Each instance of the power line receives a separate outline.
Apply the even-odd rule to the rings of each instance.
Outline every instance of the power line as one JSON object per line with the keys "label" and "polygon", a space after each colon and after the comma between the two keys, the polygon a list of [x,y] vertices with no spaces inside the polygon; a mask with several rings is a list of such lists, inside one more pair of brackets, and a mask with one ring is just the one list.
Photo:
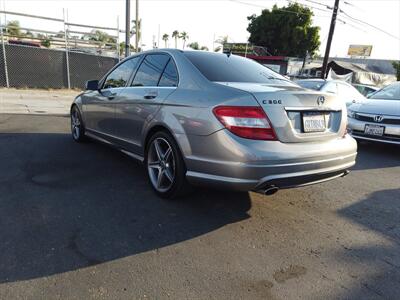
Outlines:
{"label": "power line", "polygon": [[[269,9],[270,8],[261,5],[245,2],[237,0],[229,0],[229,1],[250,6],[257,7],[265,9]],[[294,14],[299,15],[299,14],[304,15],[308,15],[307,13],[297,12],[292,11],[279,8],[279,10],[285,12]],[[315,15],[313,16],[322,17],[329,17],[327,16],[319,15]]]}
{"label": "power line", "polygon": [[347,22],[339,18],[337,18],[337,22],[338,21],[342,23],[342,25],[347,25],[361,31],[365,33],[366,33],[368,32],[363,29],[350,23],[349,24],[347,20]]}
{"label": "power line", "polygon": [[343,14],[348,18],[357,22],[371,27],[388,35],[396,39],[400,40],[400,38],[380,28],[376,26],[361,20],[353,17],[351,16],[341,9],[338,11]]}
{"label": "power line", "polygon": [[303,0],[314,4],[315,4],[325,7],[329,9],[331,9],[333,8],[327,5],[316,1],[310,0]]}
{"label": "power line", "polygon": [[[325,12],[329,12],[329,13],[332,11],[325,9],[323,9],[309,5],[302,3],[298,3],[297,1],[293,0],[286,0],[290,3],[295,3],[299,4],[308,8],[310,8],[321,11],[327,13]],[[327,17],[329,16],[325,16],[323,17]],[[303,0],[305,1],[307,0]],[[327,5],[326,7],[328,7]]]}

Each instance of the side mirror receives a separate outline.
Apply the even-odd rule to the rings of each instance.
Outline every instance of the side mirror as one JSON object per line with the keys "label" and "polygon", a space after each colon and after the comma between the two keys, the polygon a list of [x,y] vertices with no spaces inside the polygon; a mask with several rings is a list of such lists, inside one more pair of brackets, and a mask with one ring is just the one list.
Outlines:
{"label": "side mirror", "polygon": [[99,88],[99,81],[97,80],[90,80],[86,82],[85,86],[85,90],[98,90]]}

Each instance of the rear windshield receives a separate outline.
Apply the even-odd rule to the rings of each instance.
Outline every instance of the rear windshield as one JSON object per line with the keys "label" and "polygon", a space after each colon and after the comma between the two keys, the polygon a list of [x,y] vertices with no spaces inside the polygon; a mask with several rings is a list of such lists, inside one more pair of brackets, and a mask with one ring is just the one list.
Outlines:
{"label": "rear windshield", "polygon": [[294,85],[293,83],[279,74],[264,66],[250,59],[235,55],[230,55],[198,51],[192,51],[190,52],[184,52],[185,55],[192,63],[208,80],[216,82],[246,82],[257,83],[280,84]]}
{"label": "rear windshield", "polygon": [[320,90],[325,83],[325,81],[314,81],[309,80],[305,81],[296,81],[296,83],[300,85],[300,86],[305,88],[308,89],[316,90]]}

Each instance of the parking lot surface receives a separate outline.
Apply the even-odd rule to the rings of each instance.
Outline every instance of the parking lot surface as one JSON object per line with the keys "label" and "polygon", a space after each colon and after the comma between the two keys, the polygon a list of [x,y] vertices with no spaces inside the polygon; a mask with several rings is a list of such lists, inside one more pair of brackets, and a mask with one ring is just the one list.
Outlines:
{"label": "parking lot surface", "polygon": [[400,147],[365,143],[360,145],[357,164],[347,177],[321,184],[292,190],[283,190],[269,197],[253,193],[237,193],[199,188],[190,196],[175,203],[158,199],[149,188],[142,165],[121,153],[96,142],[76,144],[69,135],[69,119],[64,116],[1,114],[0,122],[0,299],[22,298],[27,299],[60,298],[67,299],[343,299],[395,299],[399,297],[400,275]]}

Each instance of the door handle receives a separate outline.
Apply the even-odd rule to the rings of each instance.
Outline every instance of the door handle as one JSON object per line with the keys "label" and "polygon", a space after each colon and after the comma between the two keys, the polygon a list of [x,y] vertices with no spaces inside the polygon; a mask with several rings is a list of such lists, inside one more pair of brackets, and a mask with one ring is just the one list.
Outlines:
{"label": "door handle", "polygon": [[158,95],[158,93],[156,92],[150,92],[144,95],[145,100],[146,99],[153,99],[157,97]]}
{"label": "door handle", "polygon": [[111,94],[107,95],[107,99],[110,100],[114,99],[116,95],[116,93],[109,93]]}

